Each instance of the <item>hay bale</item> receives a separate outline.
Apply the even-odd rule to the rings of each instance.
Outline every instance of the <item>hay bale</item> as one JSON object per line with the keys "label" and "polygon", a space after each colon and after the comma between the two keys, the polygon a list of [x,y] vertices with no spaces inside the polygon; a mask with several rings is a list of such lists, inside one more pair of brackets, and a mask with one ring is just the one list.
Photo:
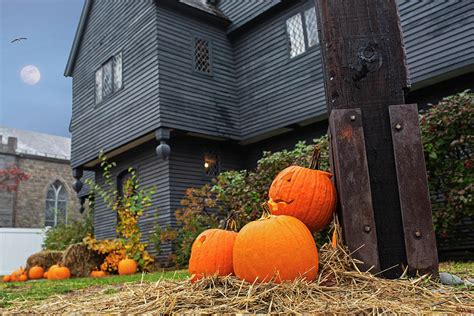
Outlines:
{"label": "hay bale", "polygon": [[45,250],[34,254],[28,257],[26,267],[27,272],[30,268],[34,266],[40,266],[46,270],[51,266],[59,263],[62,261],[63,253],[62,251],[53,251]]}
{"label": "hay bale", "polygon": [[87,248],[87,246],[83,243],[78,243],[69,246],[64,252],[61,264],[69,268],[71,273],[71,277],[85,277],[89,276],[91,271],[96,269],[102,264],[104,260],[104,256],[99,254],[96,252]]}

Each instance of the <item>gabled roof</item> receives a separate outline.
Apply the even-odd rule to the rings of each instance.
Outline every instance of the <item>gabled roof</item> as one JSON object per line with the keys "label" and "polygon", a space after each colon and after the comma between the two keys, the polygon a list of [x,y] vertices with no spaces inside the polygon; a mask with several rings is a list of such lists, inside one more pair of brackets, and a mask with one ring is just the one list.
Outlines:
{"label": "gabled roof", "polygon": [[[92,5],[92,0],[85,0],[83,8],[78,26],[68,60],[64,74],[67,77],[71,77],[75,64],[76,59],[85,30],[89,16]],[[206,0],[174,0],[181,3],[194,8],[219,18],[229,21],[229,19],[214,5],[210,3]]]}
{"label": "gabled roof", "polygon": [[8,141],[8,137],[13,137],[17,138],[17,147],[16,152],[35,156],[55,158],[59,159],[70,160],[71,152],[71,139],[64,137],[41,133],[19,129],[0,126],[0,134],[2,137],[2,142],[4,144]]}
{"label": "gabled roof", "polygon": [[64,74],[64,76],[68,77],[72,76],[73,69],[75,64],[75,62],[80,45],[87,22],[89,15],[90,9],[92,5],[92,0],[85,0],[83,8],[78,26],[76,32],[71,50],[69,56]]}

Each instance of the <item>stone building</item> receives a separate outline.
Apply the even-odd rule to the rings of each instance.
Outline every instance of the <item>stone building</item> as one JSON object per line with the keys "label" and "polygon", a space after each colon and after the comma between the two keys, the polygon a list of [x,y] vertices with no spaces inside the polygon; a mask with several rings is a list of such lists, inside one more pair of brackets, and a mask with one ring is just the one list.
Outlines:
{"label": "stone building", "polygon": [[70,164],[70,139],[68,138],[0,126],[0,171],[16,166],[24,172],[29,175],[29,179],[20,183],[16,191],[10,192],[0,189],[0,227],[40,228],[47,226],[55,226],[81,216],[79,200],[72,187],[73,180]]}

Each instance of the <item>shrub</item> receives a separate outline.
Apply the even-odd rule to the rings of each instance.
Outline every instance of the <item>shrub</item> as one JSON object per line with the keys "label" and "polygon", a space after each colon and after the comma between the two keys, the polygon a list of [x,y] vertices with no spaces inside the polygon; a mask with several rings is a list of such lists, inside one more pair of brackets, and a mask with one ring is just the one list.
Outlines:
{"label": "shrub", "polygon": [[47,229],[45,233],[45,238],[43,244],[43,249],[48,250],[65,250],[69,246],[77,243],[82,242],[83,238],[93,233],[93,219],[91,210],[86,212],[84,220],[73,220],[65,224],[58,225],[58,226]]}
{"label": "shrub", "polygon": [[438,104],[421,116],[421,125],[430,191],[433,197],[433,221],[438,234],[447,237],[450,230],[465,217],[474,216],[474,159],[473,155],[474,145],[474,93],[465,90],[465,92],[445,98]]}
{"label": "shrub", "polygon": [[83,240],[89,248],[98,252],[106,256],[104,262],[101,266],[101,270],[106,271],[113,272],[117,271],[119,261],[126,258],[134,259],[137,263],[141,270],[145,271],[149,270],[154,260],[146,250],[147,244],[141,242],[141,232],[138,225],[139,218],[143,215],[143,212],[146,208],[151,206],[151,197],[155,192],[155,188],[142,188],[133,168],[127,169],[131,176],[125,181],[123,188],[123,192],[119,193],[115,188],[115,184],[111,175],[111,170],[117,165],[113,162],[108,162],[105,155],[102,152],[99,157],[103,171],[103,176],[105,183],[104,187],[97,185],[87,178],[86,182],[90,187],[91,193],[100,196],[107,205],[118,214],[118,222],[116,230],[118,238],[111,240],[96,240],[90,236]]}
{"label": "shrub", "polygon": [[[285,150],[273,153],[266,151],[258,162],[254,170],[227,171],[220,174],[213,180],[212,184],[205,185],[200,188],[191,188],[187,190],[184,198],[181,202],[182,208],[176,211],[176,218],[180,229],[169,229],[161,233],[161,240],[172,242],[176,263],[180,266],[184,266],[188,263],[192,244],[195,239],[202,231],[213,227],[224,226],[224,219],[231,211],[238,215],[236,219],[239,227],[261,216],[261,204],[268,200],[268,190],[276,174],[285,168],[293,164],[309,166],[314,145],[308,145],[303,142],[298,142],[292,150]],[[321,146],[322,153],[321,160],[321,169],[328,169],[328,139],[326,135],[314,141]]]}

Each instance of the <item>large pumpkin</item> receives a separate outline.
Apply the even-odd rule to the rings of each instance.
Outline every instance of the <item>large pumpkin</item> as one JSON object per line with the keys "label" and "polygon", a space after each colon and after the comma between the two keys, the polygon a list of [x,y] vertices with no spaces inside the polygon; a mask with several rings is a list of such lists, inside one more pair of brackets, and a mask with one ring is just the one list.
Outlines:
{"label": "large pumpkin", "polygon": [[59,269],[59,265],[55,264],[55,265],[50,266],[47,272],[47,276],[46,276],[48,280],[56,280],[56,276],[55,271],[58,267]]}
{"label": "large pumpkin", "polygon": [[238,277],[249,282],[259,281],[268,282],[274,278],[274,282],[291,281],[301,276],[310,282],[316,278],[318,271],[318,252],[312,234],[300,220],[290,216],[264,215],[261,219],[249,223],[242,228],[235,241],[233,255],[234,271]]}
{"label": "large pumpkin", "polygon": [[40,266],[35,266],[29,269],[28,275],[30,279],[39,279],[43,278],[44,273],[45,273],[43,268]]}
{"label": "large pumpkin", "polygon": [[275,178],[269,190],[269,205],[271,213],[275,215],[289,215],[297,218],[303,222],[313,233],[322,230],[331,221],[336,204],[336,190],[331,180],[332,174],[317,169],[319,164],[319,149],[317,148],[314,153],[312,162],[310,168],[306,168],[298,166],[290,166],[279,173]]}
{"label": "large pumpkin", "polygon": [[58,280],[66,279],[70,278],[71,272],[70,274],[70,270],[67,267],[61,266],[54,269],[49,273],[52,273],[53,275],[53,279]]}
{"label": "large pumpkin", "polygon": [[233,266],[233,249],[235,240],[237,236],[236,232],[223,229],[208,229],[200,234],[193,243],[191,251],[191,255],[189,263],[189,272],[191,275],[191,281],[193,282],[207,276],[217,275],[226,276],[234,273]]}
{"label": "large pumpkin", "polygon": [[137,269],[137,263],[134,261],[136,260],[125,258],[127,259],[124,259],[119,262],[118,269],[119,275],[128,275],[136,273]]}

